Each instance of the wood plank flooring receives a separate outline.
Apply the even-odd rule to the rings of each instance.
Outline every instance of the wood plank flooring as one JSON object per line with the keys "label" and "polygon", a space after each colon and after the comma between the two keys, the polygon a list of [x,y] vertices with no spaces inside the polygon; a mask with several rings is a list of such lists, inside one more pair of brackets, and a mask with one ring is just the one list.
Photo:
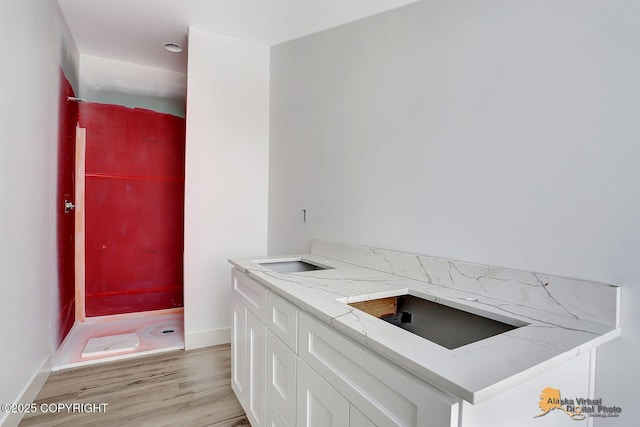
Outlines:
{"label": "wood plank flooring", "polygon": [[[192,351],[177,351],[59,371],[52,373],[34,402],[39,410],[35,414],[26,415],[19,426],[152,426],[237,427],[250,425],[230,386],[230,346],[226,344]],[[70,412],[66,410],[56,413],[42,413],[39,409],[42,404],[54,404],[58,403],[107,404],[105,411],[90,413]]]}

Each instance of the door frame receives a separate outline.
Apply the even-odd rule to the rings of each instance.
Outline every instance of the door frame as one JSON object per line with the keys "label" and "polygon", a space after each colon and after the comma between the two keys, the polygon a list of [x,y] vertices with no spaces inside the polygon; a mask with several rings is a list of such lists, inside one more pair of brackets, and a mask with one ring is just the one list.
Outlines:
{"label": "door frame", "polygon": [[86,144],[86,128],[76,127],[76,144],[75,179],[76,183],[75,188],[75,268],[75,317],[76,323],[80,323],[85,322],[86,318],[85,305],[85,166]]}

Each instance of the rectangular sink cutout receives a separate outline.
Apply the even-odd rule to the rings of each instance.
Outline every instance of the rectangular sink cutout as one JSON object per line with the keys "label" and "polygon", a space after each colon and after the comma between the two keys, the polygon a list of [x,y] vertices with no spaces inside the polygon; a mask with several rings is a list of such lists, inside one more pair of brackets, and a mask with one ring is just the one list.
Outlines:
{"label": "rectangular sink cutout", "polygon": [[298,259],[289,259],[285,260],[273,260],[257,261],[258,264],[271,270],[277,273],[283,274],[303,272],[330,269],[331,267],[322,266]]}
{"label": "rectangular sink cutout", "polygon": [[402,295],[395,297],[383,298],[351,303],[350,306],[379,318],[448,349],[453,349],[515,329],[519,327],[425,299],[411,295]]}

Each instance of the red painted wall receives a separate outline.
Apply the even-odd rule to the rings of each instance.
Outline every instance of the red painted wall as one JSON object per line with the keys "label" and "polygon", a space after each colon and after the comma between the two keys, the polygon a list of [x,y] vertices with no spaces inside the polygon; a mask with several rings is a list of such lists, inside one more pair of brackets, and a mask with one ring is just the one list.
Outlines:
{"label": "red painted wall", "polygon": [[59,346],[69,332],[75,321],[75,282],[74,259],[74,239],[75,229],[74,212],[64,213],[64,200],[74,201],[75,189],[75,132],[78,110],[77,102],[69,101],[68,97],[75,97],[74,91],[61,69],[60,71],[59,108],[58,141],[57,160],[58,164],[56,206],[58,261],[58,338],[57,342]]}
{"label": "red painted wall", "polygon": [[79,103],[79,126],[86,128],[85,212],[86,216],[85,244],[86,292],[85,309],[87,317],[180,307],[183,303],[183,235],[185,140],[185,119],[174,116],[146,110],[103,104]]}

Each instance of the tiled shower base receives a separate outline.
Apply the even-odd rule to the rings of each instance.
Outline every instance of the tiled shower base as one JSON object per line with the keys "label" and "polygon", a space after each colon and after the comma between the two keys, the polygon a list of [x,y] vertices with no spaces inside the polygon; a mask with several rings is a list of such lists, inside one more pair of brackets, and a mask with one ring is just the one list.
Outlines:
{"label": "tiled shower base", "polygon": [[[108,316],[96,318],[89,318],[83,323],[76,323],[53,359],[52,371],[74,367],[82,366],[162,352],[184,349],[184,324],[182,312],[159,314],[149,312],[141,315]],[[90,338],[134,333],[138,335],[140,343],[135,350],[131,350],[105,355],[82,357],[82,353]]]}

